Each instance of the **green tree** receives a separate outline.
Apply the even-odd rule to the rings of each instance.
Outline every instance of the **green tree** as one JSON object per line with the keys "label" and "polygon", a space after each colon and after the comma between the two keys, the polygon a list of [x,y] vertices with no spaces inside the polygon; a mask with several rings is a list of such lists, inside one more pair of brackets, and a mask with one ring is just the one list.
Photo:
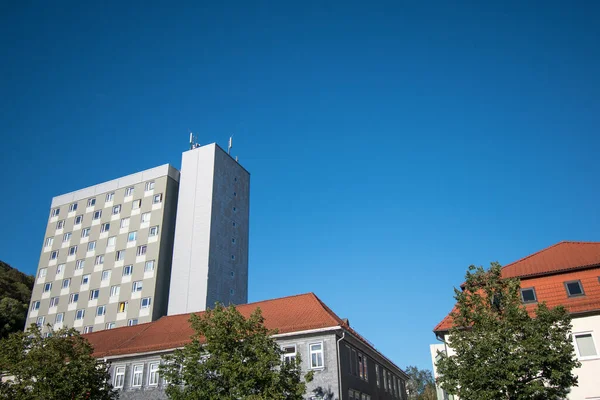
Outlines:
{"label": "green tree", "polygon": [[481,267],[469,266],[463,291],[455,289],[456,307],[452,314],[453,326],[450,330],[449,345],[457,354],[449,356],[442,354],[437,366],[441,385],[447,392],[457,395],[463,400],[530,399],[563,399],[577,382],[577,377],[573,375],[573,369],[580,365],[575,356],[571,338],[571,319],[564,307],[549,308],[543,303],[538,304],[534,311],[534,316],[530,316],[520,299],[520,283],[518,279],[501,279],[501,265],[493,262],[488,272]]}
{"label": "green tree", "polygon": [[23,330],[25,327],[27,312],[34,282],[34,277],[23,273],[13,268],[5,262],[0,261],[0,339],[6,337],[11,333]]}
{"label": "green tree", "polygon": [[435,389],[435,383],[432,372],[426,369],[422,370],[415,366],[407,366],[405,371],[409,377],[406,387],[409,400],[435,400],[436,396]]}
{"label": "green tree", "polygon": [[305,381],[310,381],[313,375],[307,374],[302,380],[299,355],[293,362],[282,362],[282,350],[272,337],[275,332],[268,330],[264,325],[264,319],[258,307],[247,320],[234,306],[225,307],[217,304],[215,308],[200,315],[191,314],[190,323],[195,333],[191,342],[172,354],[165,356],[160,371],[169,384],[166,390],[168,397],[175,400],[235,400],[239,399],[252,400],[277,400],[281,399],[298,400],[302,399],[306,389]]}
{"label": "green tree", "polygon": [[93,349],[87,340],[73,328],[54,331],[49,327],[51,336],[44,338],[36,325],[32,324],[27,332],[16,332],[0,341],[0,370],[8,379],[0,385],[0,398],[10,400],[110,400],[118,398],[118,393],[112,390],[107,364],[92,356]]}

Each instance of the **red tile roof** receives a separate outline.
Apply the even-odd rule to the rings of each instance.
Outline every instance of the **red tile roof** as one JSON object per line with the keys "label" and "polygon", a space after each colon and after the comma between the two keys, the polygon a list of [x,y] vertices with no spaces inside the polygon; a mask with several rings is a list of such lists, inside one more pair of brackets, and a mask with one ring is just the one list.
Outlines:
{"label": "red tile roof", "polygon": [[[572,313],[576,313],[600,311],[600,284],[599,280],[600,272],[600,242],[561,242],[547,248],[508,265],[502,268],[502,276],[508,278],[519,277],[523,288],[534,287],[538,302],[545,302],[550,307],[563,305]],[[585,295],[583,296],[569,298],[563,283],[571,280],[581,280]],[[443,332],[449,330],[452,325],[452,319],[449,313],[434,329],[434,332]],[[535,304],[525,306],[530,310],[534,310]]]}
{"label": "red tile roof", "polygon": [[[84,335],[94,348],[94,356],[99,357],[140,353],[173,349],[184,345],[189,342],[193,332],[188,321],[191,314],[182,314],[163,317],[156,321],[139,325],[95,332]],[[277,329],[278,333],[288,333],[323,328],[341,326],[352,332],[358,337],[364,340],[357,334],[322,302],[317,296],[312,293],[303,294],[242,305],[236,307],[246,318],[259,306],[265,319],[265,326],[269,329]]]}

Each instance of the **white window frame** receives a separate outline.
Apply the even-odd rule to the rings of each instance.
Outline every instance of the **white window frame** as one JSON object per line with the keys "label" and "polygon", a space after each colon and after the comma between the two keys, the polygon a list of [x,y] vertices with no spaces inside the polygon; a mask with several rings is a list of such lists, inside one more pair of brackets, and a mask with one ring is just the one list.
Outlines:
{"label": "white window frame", "polygon": [[119,296],[120,294],[120,285],[112,285],[110,291],[110,297]]}
{"label": "white window frame", "polygon": [[147,245],[139,245],[137,249],[136,255],[139,256],[145,255],[147,252]]}
{"label": "white window frame", "polygon": [[54,297],[53,296],[50,300],[49,305],[50,309],[52,307],[56,307],[58,306],[60,297],[58,296]]}
{"label": "white window frame", "polygon": [[51,247],[53,244],[54,237],[49,237],[45,239],[44,247]]}
{"label": "white window frame", "polygon": [[56,229],[63,229],[64,227],[65,220],[64,222],[64,220],[60,220],[57,222]]}
{"label": "white window frame", "polygon": [[60,208],[56,208],[51,210],[51,217],[55,217],[59,215],[60,211]]}
{"label": "white window frame", "polygon": [[[44,284],[43,291],[44,293],[49,292],[51,291],[52,287],[52,282],[48,282]],[[48,288],[48,289],[45,288],[49,287]]]}
{"label": "white window frame", "polygon": [[108,232],[110,229],[110,223],[106,222],[108,223],[103,223],[101,226],[101,233]]}
{"label": "white window frame", "polygon": [[132,186],[125,188],[125,197],[128,197],[133,195],[134,193],[134,187]]}
{"label": "white window frame", "polygon": [[76,255],[78,247],[78,245],[74,245],[69,248],[68,255]]}
{"label": "white window frame", "polygon": [[47,274],[47,268],[41,268],[38,273],[38,277],[41,278],[45,278]]}
{"label": "white window frame", "polygon": [[59,250],[55,250],[51,252],[50,256],[50,260],[54,260],[58,258],[59,252]]}
{"label": "white window frame", "polygon": [[81,232],[81,236],[82,238],[89,237],[90,232],[91,228],[89,227],[85,228],[83,228]]}
{"label": "white window frame", "polygon": [[137,231],[131,231],[130,233],[129,231],[127,238],[127,242],[133,242],[137,240]]}
{"label": "white window frame", "polygon": [[45,322],[45,316],[38,316],[36,320],[36,325],[39,327],[43,327]]}
{"label": "white window frame", "polygon": [[89,291],[91,292],[90,293],[89,300],[94,300],[99,298],[99,290],[101,289],[93,289]]}
{"label": "white window frame", "polygon": [[[154,271],[155,267],[155,260],[149,260],[145,262],[144,268],[144,272],[147,272]],[[150,265],[151,265],[151,268],[147,267]]]}
{"label": "white window frame", "polygon": [[159,226],[157,225],[149,228],[149,229],[148,237],[153,237],[158,235],[159,231]]}
{"label": "white window frame", "polygon": [[121,389],[124,387],[125,375],[126,367],[124,366],[116,366],[114,371],[115,371],[113,386],[116,389]]}
{"label": "white window frame", "polygon": [[[572,338],[578,360],[589,360],[600,359],[600,350],[597,345],[595,338],[594,332],[590,330],[586,331],[582,331],[573,333]],[[580,353],[579,348],[577,344],[576,337],[581,336],[586,336],[590,334],[592,341],[593,345],[597,355],[585,356],[581,356]]]}
{"label": "white window frame", "polygon": [[130,218],[128,217],[124,218],[122,218],[120,222],[120,228],[128,228],[130,223]]}
{"label": "white window frame", "polygon": [[111,270],[103,270],[101,274],[101,281],[110,280],[111,274]]}
{"label": "white window frame", "polygon": [[[117,308],[117,313],[127,312],[128,306],[128,302],[126,301],[121,301],[123,302],[119,302]],[[123,307],[120,306],[123,305]],[[121,309],[122,307],[122,311]]]}
{"label": "white window frame", "polygon": [[149,224],[151,217],[151,212],[141,213],[141,223],[148,222]]}
{"label": "white window frame", "polygon": [[[61,288],[64,289],[68,288],[70,287],[71,279],[72,278],[67,278],[63,280]],[[66,287],[65,285],[66,283]]]}
{"label": "white window frame", "polygon": [[58,264],[56,269],[56,273],[57,275],[63,273],[65,269],[65,264],[63,263],[59,264]]}
{"label": "white window frame", "polygon": [[91,207],[95,206],[96,202],[96,198],[94,196],[93,198],[89,198],[87,202],[87,207]]}
{"label": "white window frame", "polygon": [[116,236],[112,236],[107,238],[107,247],[114,247],[116,244]]}
{"label": "white window frame", "polygon": [[[309,365],[309,369],[324,369],[325,365],[324,364],[324,348],[323,341],[318,342],[308,343]],[[312,358],[313,354],[320,354],[321,358],[321,365],[317,365],[313,366]],[[314,351],[312,350],[312,346],[316,346],[314,345],[320,345],[320,350]]]}
{"label": "white window frame", "polygon": [[60,323],[64,322],[64,317],[65,313],[63,312],[59,313],[57,313],[55,319],[55,323]]}
{"label": "white window frame", "polygon": [[102,254],[95,256],[95,261],[94,265],[103,265],[104,263],[104,255]]}
{"label": "white window frame", "polygon": [[[137,318],[133,318],[128,320],[127,326],[134,326],[138,324],[139,322]],[[135,323],[132,322],[135,321]]]}
{"label": "white window frame", "polygon": [[102,215],[102,210],[97,210],[93,212],[92,218],[93,220],[97,220],[101,219]]}
{"label": "white window frame", "polygon": [[33,301],[31,307],[31,311],[39,310],[41,303],[38,299],[37,301]]}
{"label": "white window frame", "polygon": [[137,199],[133,201],[132,202],[132,210],[140,209],[141,207],[141,199]]}
{"label": "white window frame", "polygon": [[82,276],[81,285],[84,285],[89,284],[90,278],[90,274],[87,274]]}
{"label": "white window frame", "polygon": [[69,297],[68,305],[69,304],[77,303],[79,297],[79,293],[71,293]]}
{"label": "white window frame", "polygon": [[138,280],[140,281],[134,281],[132,285],[132,293],[139,292],[141,292],[143,289],[143,280]]}
{"label": "white window frame", "polygon": [[[282,351],[283,361],[286,362],[292,362],[296,359],[297,355],[297,348],[296,344],[289,344],[291,345],[286,345],[282,346]],[[287,354],[285,350],[293,348],[294,350],[292,354],[292,352],[288,353]]]}
{"label": "white window frame", "polygon": [[[133,269],[133,265],[131,264],[123,267],[123,271],[122,276],[128,276],[132,275]],[[126,271],[129,271],[129,273],[126,273]]]}
{"label": "white window frame", "polygon": [[77,310],[76,311],[75,320],[80,320],[84,319],[85,315],[85,309],[79,309]]}
{"label": "white window frame", "polygon": [[149,191],[153,190],[155,185],[155,181],[147,181],[145,185],[145,191]]}
{"label": "white window frame", "polygon": [[[151,304],[151,297],[144,297],[146,298],[142,298],[140,302],[140,309],[146,309],[150,308]],[[143,304],[145,300],[147,300],[147,304],[145,307],[144,304]]]}
{"label": "white window frame", "polygon": [[120,204],[118,205],[113,206],[112,211],[112,215],[116,215],[120,214],[122,206]]}
{"label": "white window frame", "polygon": [[116,322],[109,322],[105,323],[105,329],[107,330],[116,328]]}
{"label": "white window frame", "polygon": [[[143,382],[143,380],[144,364],[134,364],[132,367],[132,378],[131,382],[132,382],[131,386],[134,387],[141,387]],[[136,371],[137,367],[141,367],[140,371]],[[136,376],[136,375],[139,375],[139,382]]]}
{"label": "white window frame", "polygon": [[[100,316],[104,316],[106,313],[106,305],[101,305],[96,307],[96,311],[95,315],[96,317]],[[102,311],[101,313],[99,312]]]}
{"label": "white window frame", "polygon": [[93,331],[93,326],[91,325],[89,325],[84,327],[84,331],[82,332],[85,334],[94,332]]}
{"label": "white window frame", "polygon": [[96,241],[92,241],[90,242],[89,242],[87,247],[87,251],[95,251],[96,247]]}
{"label": "white window frame", "polygon": [[105,202],[108,202],[113,201],[115,192],[109,192],[111,193],[107,193],[105,198]]}
{"label": "white window frame", "polygon": [[154,361],[149,363],[148,368],[148,386],[157,386],[159,382],[159,365],[160,365],[159,361]]}
{"label": "white window frame", "polygon": [[62,243],[70,241],[72,236],[72,232],[67,232],[63,234],[63,238],[62,242],[64,242]]}
{"label": "white window frame", "polygon": [[162,203],[162,193],[157,194],[153,195],[152,200],[152,204],[157,204]]}
{"label": "white window frame", "polygon": [[76,217],[75,215],[74,221],[74,225],[79,225],[81,224],[83,219],[83,215],[77,215]]}

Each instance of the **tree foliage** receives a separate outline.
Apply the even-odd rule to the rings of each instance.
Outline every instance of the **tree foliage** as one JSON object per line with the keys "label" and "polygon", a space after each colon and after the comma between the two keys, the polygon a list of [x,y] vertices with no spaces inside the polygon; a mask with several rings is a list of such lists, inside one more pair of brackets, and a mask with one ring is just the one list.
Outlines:
{"label": "tree foliage", "polygon": [[0,338],[4,338],[13,332],[22,331],[25,327],[27,312],[34,282],[34,277],[23,273],[13,268],[5,262],[0,261]]}
{"label": "tree foliage", "polygon": [[169,355],[165,356],[160,372],[169,383],[166,392],[169,398],[176,400],[226,400],[243,399],[247,400],[280,399],[301,400],[306,390],[305,380],[309,381],[312,376],[307,374],[302,380],[299,355],[294,362],[282,362],[282,350],[272,337],[275,332],[266,329],[260,309],[256,309],[248,319],[244,318],[234,306],[225,307],[219,304],[213,309],[207,311],[200,316],[193,314],[189,320],[195,333],[191,343]]}
{"label": "tree foliage", "polygon": [[407,366],[405,371],[409,377],[406,387],[409,400],[435,400],[436,398],[435,382],[431,371],[427,369],[422,370],[415,366]]}
{"label": "tree foliage", "polygon": [[530,399],[564,399],[571,387],[577,384],[577,377],[573,375],[573,369],[580,365],[575,356],[571,338],[571,319],[564,307],[549,308],[543,303],[538,304],[534,311],[534,316],[530,316],[525,307],[521,304],[519,279],[501,279],[501,266],[493,262],[488,272],[481,267],[471,266],[466,275],[466,282],[462,291],[455,289],[456,307],[452,314],[453,326],[450,331],[449,345],[455,351],[455,355],[439,354],[441,358],[437,364],[441,386],[449,393],[457,395],[463,400]]}
{"label": "tree foliage", "polygon": [[0,385],[0,398],[9,400],[73,400],[77,399],[102,400],[110,400],[118,398],[118,394],[112,390],[107,364],[92,356],[93,349],[87,340],[73,328],[54,331],[49,327],[51,336],[43,338],[39,327],[33,323],[27,332],[17,332],[0,341],[0,369],[8,379]]}

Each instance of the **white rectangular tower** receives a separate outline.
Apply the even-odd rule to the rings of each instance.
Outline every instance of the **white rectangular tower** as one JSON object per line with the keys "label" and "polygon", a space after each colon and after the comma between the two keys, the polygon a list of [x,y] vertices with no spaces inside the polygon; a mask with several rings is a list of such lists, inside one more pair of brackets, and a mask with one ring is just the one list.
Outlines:
{"label": "white rectangular tower", "polygon": [[249,173],[235,160],[217,145],[213,143],[184,152],[182,159],[170,285],[168,309],[168,315],[202,311],[213,306],[217,302],[225,304],[246,304],[248,299],[249,192]]}

